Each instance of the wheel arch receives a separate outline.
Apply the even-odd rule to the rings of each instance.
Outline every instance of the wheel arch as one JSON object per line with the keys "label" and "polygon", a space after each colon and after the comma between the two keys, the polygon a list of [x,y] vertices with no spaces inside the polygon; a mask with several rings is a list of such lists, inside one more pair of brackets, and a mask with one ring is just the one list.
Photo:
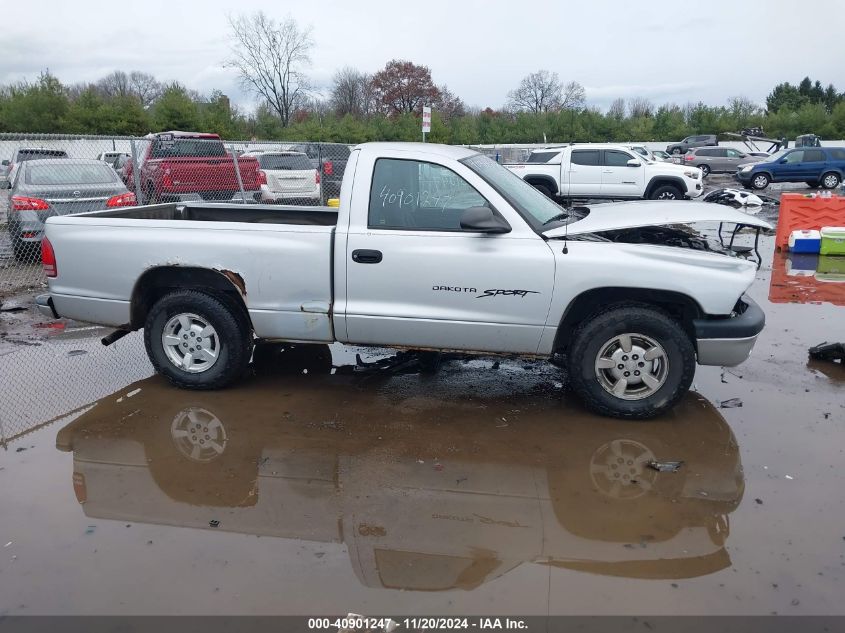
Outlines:
{"label": "wheel arch", "polygon": [[553,195],[559,194],[559,190],[557,182],[551,176],[545,175],[529,175],[524,178],[525,182],[532,185],[541,185],[547,187]]}
{"label": "wheel arch", "polygon": [[656,307],[667,313],[679,322],[695,344],[695,337],[693,323],[694,319],[703,317],[705,313],[697,301],[688,295],[673,291],[636,287],[602,287],[585,291],[574,298],[569,304],[563,314],[559,323],[553,346],[554,352],[565,352],[575,330],[580,323],[601,311],[611,309],[614,305],[637,304],[643,306]]}
{"label": "wheel arch", "polygon": [[237,272],[196,267],[166,265],[153,267],[145,271],[135,283],[130,300],[130,324],[133,330],[143,328],[148,313],[154,304],[163,296],[175,290],[194,290],[212,295],[225,301],[231,306],[239,310],[251,326],[251,322],[245,301],[247,290],[242,276]]}
{"label": "wheel arch", "polygon": [[646,188],[645,195],[646,198],[650,198],[654,191],[661,186],[670,185],[678,188],[682,196],[686,196],[688,192],[685,183],[680,177],[674,176],[654,176],[649,182]]}

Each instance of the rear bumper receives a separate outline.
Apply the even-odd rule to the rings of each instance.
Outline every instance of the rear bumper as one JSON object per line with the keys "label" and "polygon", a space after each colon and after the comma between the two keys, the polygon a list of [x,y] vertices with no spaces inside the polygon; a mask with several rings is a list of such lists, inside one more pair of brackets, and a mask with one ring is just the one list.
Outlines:
{"label": "rear bumper", "polygon": [[735,366],[746,360],[754,347],[758,336],[765,326],[765,315],[762,309],[750,298],[743,296],[738,303],[733,317],[718,319],[697,319],[693,321],[698,355],[698,363],[702,365]]}
{"label": "rear bumper", "polygon": [[41,315],[49,318],[56,319],[60,318],[55,309],[52,299],[49,294],[43,294],[37,296],[35,300],[35,304],[38,311]]}

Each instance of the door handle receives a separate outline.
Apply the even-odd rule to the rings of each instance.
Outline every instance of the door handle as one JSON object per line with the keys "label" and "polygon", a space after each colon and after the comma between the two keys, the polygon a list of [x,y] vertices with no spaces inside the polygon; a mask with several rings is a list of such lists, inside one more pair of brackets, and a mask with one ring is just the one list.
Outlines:
{"label": "door handle", "polygon": [[357,249],[352,251],[352,260],[357,263],[366,264],[376,264],[382,261],[383,256],[382,251],[365,249]]}

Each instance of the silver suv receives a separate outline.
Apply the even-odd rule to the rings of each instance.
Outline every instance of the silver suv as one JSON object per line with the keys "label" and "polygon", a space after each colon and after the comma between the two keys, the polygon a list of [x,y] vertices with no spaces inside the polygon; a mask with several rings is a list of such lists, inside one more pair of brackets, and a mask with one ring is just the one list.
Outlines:
{"label": "silver suv", "polygon": [[734,173],[740,164],[747,164],[764,160],[758,156],[753,156],[736,149],[724,147],[702,147],[690,149],[684,156],[684,164],[699,167],[704,177],[713,172],[727,172]]}
{"label": "silver suv", "polygon": [[670,154],[684,154],[690,149],[695,147],[716,146],[718,145],[718,140],[716,135],[696,135],[687,137],[678,143],[668,145],[666,151]]}

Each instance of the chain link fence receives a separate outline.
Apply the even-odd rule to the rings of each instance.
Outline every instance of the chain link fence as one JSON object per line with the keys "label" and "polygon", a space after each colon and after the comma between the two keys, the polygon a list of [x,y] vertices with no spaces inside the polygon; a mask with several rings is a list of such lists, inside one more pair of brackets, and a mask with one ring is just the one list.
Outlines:
{"label": "chain link fence", "polygon": [[47,217],[161,202],[225,202],[240,204],[328,205],[338,194],[350,151],[349,145],[282,141],[230,141],[206,134],[167,132],[140,137],[109,137],[32,134],[0,134],[0,360],[0,445],[4,446],[44,424],[84,410],[91,403],[152,372],[138,332],[106,348],[98,341],[107,331],[85,324],[44,319],[32,307],[33,296],[47,289],[41,263],[41,245]]}

